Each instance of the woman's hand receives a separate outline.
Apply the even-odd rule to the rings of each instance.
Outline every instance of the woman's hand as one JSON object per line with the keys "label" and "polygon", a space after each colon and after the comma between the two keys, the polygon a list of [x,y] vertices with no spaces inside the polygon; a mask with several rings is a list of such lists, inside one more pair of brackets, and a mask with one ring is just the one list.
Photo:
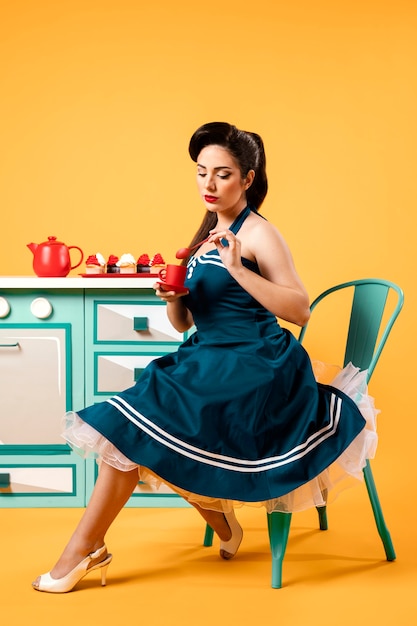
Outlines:
{"label": "woman's hand", "polygon": [[[220,231],[212,231],[207,243],[214,243],[225,267],[230,271],[236,270],[242,267],[241,256],[241,241],[229,230],[224,230]],[[227,245],[222,244],[222,239],[225,239],[229,243]]]}
{"label": "woman's hand", "polygon": [[156,296],[158,297],[167,304],[167,315],[170,322],[175,329],[179,332],[185,332],[191,328],[194,323],[191,313],[182,300],[183,296],[187,294],[188,290],[184,293],[179,294],[172,290],[170,291],[164,291],[159,283],[155,283],[153,286]]}
{"label": "woman's hand", "polygon": [[153,287],[155,291],[155,295],[165,302],[174,302],[188,293],[188,289],[186,292],[178,293],[172,290],[171,291],[167,291],[161,288],[161,285],[158,283],[154,283]]}

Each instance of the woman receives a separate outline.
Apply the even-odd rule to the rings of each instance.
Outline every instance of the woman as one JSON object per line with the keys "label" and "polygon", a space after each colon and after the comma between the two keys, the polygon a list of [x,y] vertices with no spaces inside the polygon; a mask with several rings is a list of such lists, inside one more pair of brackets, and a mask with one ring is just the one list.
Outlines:
{"label": "woman", "polygon": [[235,506],[247,502],[264,503],[268,510],[290,511],[324,503],[324,494],[332,486],[329,467],[343,465],[344,451],[349,450],[350,474],[359,475],[374,440],[356,404],[345,393],[316,383],[308,356],[292,335],[277,324],[276,317],[303,326],[309,318],[309,300],[286,244],[278,230],[257,213],[267,193],[264,147],[260,136],[242,131],[227,123],[208,123],[197,130],[190,140],[189,153],[197,165],[198,190],[206,209],[205,217],[191,244],[209,237],[187,261],[186,295],[155,286],[156,295],[167,303],[168,318],[180,333],[196,325],[197,331],[175,352],[152,362],[133,387],[100,404],[68,416],[65,438],[75,447],[100,453],[101,467],[92,497],[75,531],[54,568],[32,583],[36,590],[59,593],[69,591],[89,570],[102,569],[102,582],[111,559],[104,542],[106,532],[140,480],[158,480],[169,484],[195,507],[220,537],[220,554],[225,560],[235,556],[243,535],[234,513]]}

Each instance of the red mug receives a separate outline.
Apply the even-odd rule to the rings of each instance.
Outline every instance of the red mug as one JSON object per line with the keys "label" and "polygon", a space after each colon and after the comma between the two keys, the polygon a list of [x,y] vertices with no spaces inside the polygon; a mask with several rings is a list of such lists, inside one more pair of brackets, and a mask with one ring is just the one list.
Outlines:
{"label": "red mug", "polygon": [[178,287],[183,287],[186,275],[187,270],[186,266],[171,264],[167,264],[166,267],[161,269],[159,273],[160,278],[165,284]]}

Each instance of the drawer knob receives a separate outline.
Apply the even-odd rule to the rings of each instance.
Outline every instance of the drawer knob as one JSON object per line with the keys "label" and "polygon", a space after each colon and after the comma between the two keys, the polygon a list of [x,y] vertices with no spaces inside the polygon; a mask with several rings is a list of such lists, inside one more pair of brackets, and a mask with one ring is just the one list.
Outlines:
{"label": "drawer knob", "polygon": [[10,312],[10,305],[7,299],[3,297],[0,297],[0,318],[4,318],[8,316]]}
{"label": "drawer knob", "polygon": [[46,319],[50,317],[53,311],[52,304],[46,298],[40,297],[33,300],[30,306],[30,311],[36,318],[41,319]]}
{"label": "drawer knob", "polygon": [[149,327],[148,324],[148,318],[146,317],[134,317],[133,319],[134,323],[133,327],[135,331],[147,331]]}
{"label": "drawer knob", "polygon": [[10,487],[10,474],[8,473],[0,473],[0,488]]}

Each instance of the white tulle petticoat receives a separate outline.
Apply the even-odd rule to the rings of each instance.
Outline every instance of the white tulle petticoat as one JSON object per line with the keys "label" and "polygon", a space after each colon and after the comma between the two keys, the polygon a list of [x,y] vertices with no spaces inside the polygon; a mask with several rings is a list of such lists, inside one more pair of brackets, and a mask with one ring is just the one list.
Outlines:
{"label": "white tulle petticoat", "polygon": [[[317,380],[340,390],[354,400],[366,421],[366,426],[334,463],[316,477],[286,495],[270,500],[252,504],[265,506],[268,512],[276,511],[295,512],[317,506],[323,506],[335,497],[339,491],[355,481],[363,479],[363,470],[367,460],[374,457],[377,445],[376,418],[379,411],[375,408],[373,398],[367,394],[366,373],[349,364],[343,369],[316,361],[312,365]],[[138,467],[140,481],[149,485],[152,490],[157,491],[164,483],[191,503],[195,503],[203,508],[225,512],[248,503],[237,501],[216,499],[195,494],[181,489],[164,481],[149,470],[132,462],[110,442],[93,428],[81,420],[76,413],[70,412],[65,415],[63,437],[74,449],[85,457],[92,456],[96,457],[98,462],[102,461],[121,471],[129,471]]]}

